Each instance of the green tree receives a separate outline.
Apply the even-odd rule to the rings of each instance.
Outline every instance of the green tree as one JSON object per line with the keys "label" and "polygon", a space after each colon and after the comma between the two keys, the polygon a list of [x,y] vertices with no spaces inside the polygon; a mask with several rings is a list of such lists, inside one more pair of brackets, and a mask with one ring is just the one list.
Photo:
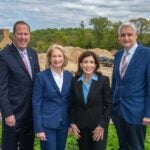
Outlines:
{"label": "green tree", "polygon": [[150,20],[143,18],[140,18],[136,19],[131,19],[130,21],[134,23],[135,23],[135,24],[137,27],[139,31],[139,41],[142,42],[143,42],[143,38],[145,33],[150,33]]}
{"label": "green tree", "polygon": [[38,42],[37,40],[36,46],[36,50],[39,52],[46,52],[47,50],[47,48],[45,42],[41,40],[39,40]]}
{"label": "green tree", "polygon": [[66,43],[66,37],[64,33],[62,31],[58,30],[59,31],[56,31],[53,37],[52,42],[55,43],[63,45],[67,44]]}
{"label": "green tree", "polygon": [[94,32],[96,44],[96,45],[94,46],[99,47],[101,46],[101,42],[103,38],[106,31],[111,28],[112,22],[107,19],[109,18],[103,17],[97,17],[90,19],[90,25],[93,25]]}

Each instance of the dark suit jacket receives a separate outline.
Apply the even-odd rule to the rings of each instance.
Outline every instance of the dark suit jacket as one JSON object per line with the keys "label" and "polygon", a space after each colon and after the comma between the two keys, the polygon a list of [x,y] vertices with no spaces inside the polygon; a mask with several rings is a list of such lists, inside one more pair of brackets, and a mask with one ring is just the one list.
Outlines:
{"label": "dark suit jacket", "polygon": [[119,67],[123,53],[123,49],[118,52],[115,57],[114,67],[113,74],[112,82],[113,98],[114,109],[113,110],[113,114],[120,115],[124,118],[127,122],[135,124],[141,124],[142,122],[143,117],[147,117],[150,118],[150,48],[142,46],[143,45],[138,45],[138,46],[133,56],[130,61],[124,76],[121,80],[119,69]]}
{"label": "dark suit jacket", "polygon": [[84,100],[82,86],[82,81],[76,81],[79,79],[76,77],[74,77],[72,84],[72,90],[71,102],[70,113],[71,123],[75,123],[79,128],[90,127],[88,128],[94,128],[99,125],[105,128],[108,126],[109,120],[111,115],[112,107],[111,89],[110,88],[109,81],[108,77],[100,75],[99,74],[97,82],[96,80],[93,80],[91,85],[89,93],[87,99],[87,104],[84,103]]}
{"label": "dark suit jacket", "polygon": [[60,124],[61,122],[64,126],[68,126],[68,109],[70,101],[71,86],[72,74],[68,71],[64,71],[64,75],[63,82],[62,91],[60,92],[56,83],[54,79],[50,69],[47,69],[47,70],[40,72],[39,72],[36,76],[33,93],[33,100],[32,98],[33,106],[33,111],[34,125],[35,131],[36,133],[44,131],[45,127],[47,129],[56,129]]}
{"label": "dark suit jacket", "polygon": [[[18,51],[14,45],[13,44],[3,49],[5,50],[0,51],[0,106],[3,118],[13,114],[15,115],[17,121],[21,121],[27,119],[32,116],[32,105],[31,107],[32,101],[32,95],[33,79],[31,79],[25,67],[21,57]],[[37,55],[35,51],[31,49],[27,48],[27,50],[29,57],[30,62],[33,76],[39,71],[39,67]]]}

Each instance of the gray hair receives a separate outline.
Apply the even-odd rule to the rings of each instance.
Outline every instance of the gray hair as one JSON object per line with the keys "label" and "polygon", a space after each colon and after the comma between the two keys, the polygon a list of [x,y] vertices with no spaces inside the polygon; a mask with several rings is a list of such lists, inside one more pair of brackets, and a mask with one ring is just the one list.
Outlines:
{"label": "gray hair", "polygon": [[118,31],[118,35],[120,35],[121,29],[125,27],[129,27],[132,28],[135,33],[139,33],[137,28],[136,25],[132,22],[126,22],[124,23],[123,23],[119,26]]}

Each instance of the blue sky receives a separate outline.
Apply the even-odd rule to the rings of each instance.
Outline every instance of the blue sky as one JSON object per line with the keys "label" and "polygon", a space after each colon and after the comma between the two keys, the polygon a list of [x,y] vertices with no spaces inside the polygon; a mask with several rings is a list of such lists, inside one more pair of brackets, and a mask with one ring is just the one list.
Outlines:
{"label": "blue sky", "polygon": [[60,28],[75,27],[79,27],[81,21],[84,21],[86,27],[89,27],[89,20],[94,17],[101,16],[106,17],[110,20],[114,22],[119,21],[127,21],[134,18],[135,19],[141,17],[145,18],[150,19],[150,0],[0,0],[0,28],[7,28],[11,30],[12,32],[12,27],[15,21],[19,20],[23,20],[27,21],[30,25],[31,26],[31,30],[51,28]]}

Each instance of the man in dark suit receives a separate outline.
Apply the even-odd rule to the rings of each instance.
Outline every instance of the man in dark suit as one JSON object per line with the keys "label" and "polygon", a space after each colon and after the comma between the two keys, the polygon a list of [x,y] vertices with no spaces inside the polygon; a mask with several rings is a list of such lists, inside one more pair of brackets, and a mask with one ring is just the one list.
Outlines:
{"label": "man in dark suit", "polygon": [[118,30],[118,37],[120,44],[124,47],[116,54],[115,58],[113,74],[112,82],[113,98],[113,121],[117,131],[119,142],[120,150],[144,150],[144,142],[146,127],[145,125],[150,124],[150,48],[149,48],[137,43],[138,33],[135,24],[128,22],[121,25]]}
{"label": "man in dark suit", "polygon": [[14,24],[13,33],[13,41],[11,45],[7,46],[4,50],[0,51],[0,104],[2,116],[2,150],[33,150],[34,136],[32,118],[32,91],[34,76],[39,70],[38,58],[36,52],[28,47],[30,40],[30,27],[25,21],[19,21]]}

